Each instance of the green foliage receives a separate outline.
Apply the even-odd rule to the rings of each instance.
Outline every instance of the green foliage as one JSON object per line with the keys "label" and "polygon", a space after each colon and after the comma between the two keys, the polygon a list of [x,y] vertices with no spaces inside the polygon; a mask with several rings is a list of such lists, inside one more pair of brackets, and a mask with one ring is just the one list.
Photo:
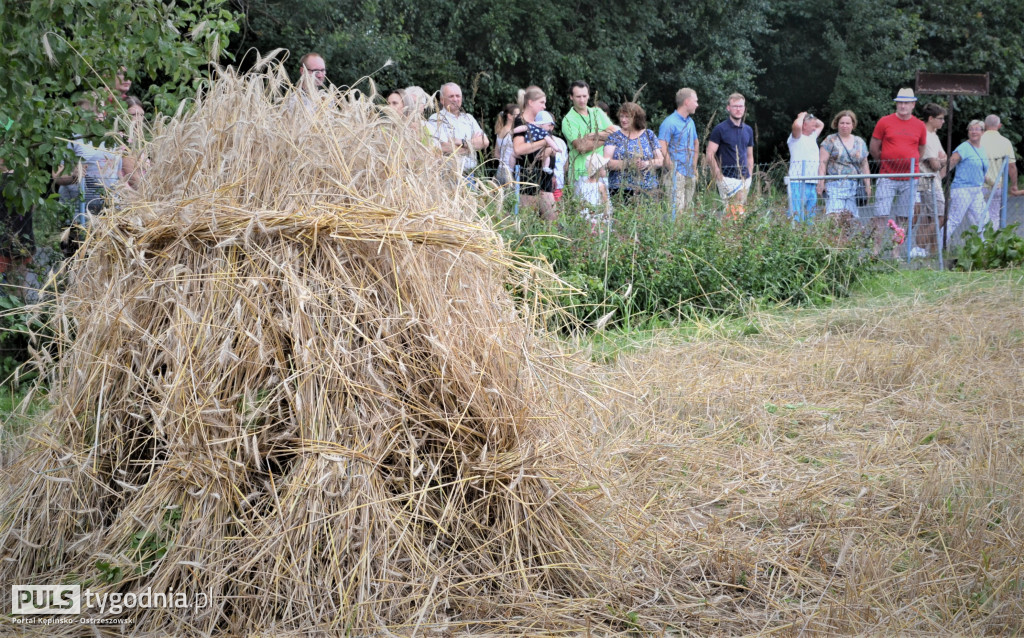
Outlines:
{"label": "green foliage", "polygon": [[1019,4],[1003,2],[999,0],[979,0],[968,5],[951,0],[919,4],[922,28],[919,46],[923,54],[920,68],[925,71],[953,73],[990,73],[990,95],[982,97],[957,97],[953,139],[964,139],[967,121],[981,118],[990,113],[999,114],[1009,125],[1000,132],[1018,145],[1024,137],[1024,128],[1018,125],[1024,118],[1024,58],[1021,54],[1021,35],[1024,31],[1024,11]]}
{"label": "green foliage", "polygon": [[797,112],[808,110],[826,119],[842,109],[853,109],[859,118],[858,134],[867,140],[876,119],[892,112],[892,99],[898,86],[910,86],[919,62],[909,54],[916,48],[920,26],[915,12],[877,0],[850,0],[838,4],[812,3],[803,0],[785,0],[774,4],[769,24],[773,31],[772,37],[757,41],[757,53],[766,71],[758,78],[758,89],[763,97],[758,112],[762,135],[776,142],[779,155],[788,156],[785,141]]}
{"label": "green foliage", "polygon": [[[957,97],[953,139],[964,139],[963,128],[957,123],[995,113],[1014,122],[1024,117],[1024,58],[1020,54],[1020,33],[1024,32],[1024,14],[1019,5],[993,0],[982,0],[967,7],[954,0],[917,1],[848,0],[842,3],[813,3],[806,0],[783,0],[773,3],[769,21],[773,36],[756,40],[755,53],[764,71],[757,79],[758,90],[764,98],[757,111],[761,135],[775,145],[778,154],[786,155],[784,141],[794,116],[805,109],[828,118],[842,109],[853,109],[861,122],[856,133],[867,139],[877,118],[892,112],[892,98],[899,87],[915,87],[916,71],[943,73],[990,73],[990,95],[982,97]],[[1018,144],[1024,130],[1004,130],[1004,134]],[[921,104],[934,100],[944,104],[945,95],[922,95]]]}
{"label": "green foliage", "polygon": [[751,39],[765,33],[766,0],[740,0],[727,4],[706,1],[684,5],[669,2],[627,3],[596,0],[584,6],[535,0],[468,0],[456,3],[449,0],[370,0],[344,5],[318,0],[311,2],[234,0],[247,17],[247,29],[237,49],[240,55],[251,46],[265,52],[282,45],[292,51],[291,63],[296,70],[300,54],[314,49],[325,56],[331,81],[345,86],[383,66],[389,58],[394,63],[373,76],[381,87],[418,85],[433,93],[445,82],[454,81],[463,86],[465,106],[486,127],[505,103],[515,100],[517,90],[535,83],[547,92],[549,109],[560,115],[570,107],[567,93],[570,82],[581,79],[590,82],[595,96],[614,104],[630,99],[646,84],[639,98],[654,123],[674,108],[674,93],[683,85],[693,86],[710,101],[721,101],[734,90],[753,92],[756,70]]}
{"label": "green foliage", "polygon": [[[388,88],[418,84],[433,93],[444,82],[455,81],[463,85],[466,107],[486,127],[505,103],[514,100],[516,90],[535,83],[548,93],[548,109],[561,116],[570,107],[565,94],[572,80],[587,79],[597,97],[614,105],[638,96],[653,126],[674,108],[674,94],[682,85],[697,89],[702,105],[694,116],[699,131],[723,119],[722,104],[736,90],[748,96],[748,118],[758,134],[759,157],[788,156],[784,142],[795,114],[806,109],[828,118],[841,109],[853,109],[859,116],[858,134],[867,139],[877,118],[892,111],[892,97],[900,86],[914,86],[915,72],[992,73],[991,97],[957,98],[958,120],[995,112],[1012,122],[1024,119],[1024,58],[1018,54],[1024,14],[1016,3],[982,0],[967,10],[954,0],[918,1],[849,0],[842,3],[815,3],[808,0],[764,0],[622,3],[599,0],[582,5],[522,0],[517,2],[472,0],[364,0],[354,3],[233,0],[247,16],[247,29],[236,50],[290,48],[295,66],[299,54],[314,49],[324,54],[333,83],[350,84],[382,67],[389,58],[395,63],[374,74],[378,84]],[[1004,133],[1017,143],[1024,131],[1008,130]]]}
{"label": "green foliage", "polygon": [[181,517],[181,510],[179,506],[165,508],[163,517],[156,529],[140,529],[129,539],[128,546],[122,555],[130,561],[131,569],[127,569],[128,565],[110,560],[99,559],[95,564],[99,582],[109,584],[118,583],[127,575],[145,575],[162,559],[173,545],[173,540],[180,525]]}
{"label": "green foliage", "polygon": [[40,342],[42,335],[50,334],[36,308],[29,307],[18,297],[0,288],[0,384],[9,384],[14,386],[37,377],[37,372],[19,369],[30,357],[29,346],[41,347]]}
{"label": "green foliage", "polygon": [[1024,264],[1024,239],[1017,234],[1018,223],[996,230],[988,222],[982,230],[972,227],[963,232],[964,245],[959,251],[955,265],[956,269],[965,271],[1008,268]]}
{"label": "green foliage", "polygon": [[[103,104],[120,66],[127,67],[126,77],[136,82],[135,92],[160,112],[169,113],[193,94],[202,69],[211,62],[216,62],[228,43],[228,35],[238,29],[235,16],[223,7],[223,0],[180,0],[169,4],[153,0],[68,0],[61,2],[11,2],[0,0],[0,52],[0,161],[15,173],[2,194],[14,209],[21,212],[53,204],[46,198],[52,169],[73,158],[64,141],[76,134],[97,138],[108,128],[92,119],[84,119],[81,110],[72,108],[72,100],[83,94],[98,95]],[[140,82],[146,90],[138,91]]]}
{"label": "green foliage", "polygon": [[[737,222],[724,220],[713,214],[688,214],[673,221],[663,207],[649,204],[632,207],[618,205],[611,230],[592,235],[590,225],[577,215],[563,214],[556,234],[529,214],[503,231],[509,244],[523,254],[545,258],[559,277],[575,289],[561,298],[560,305],[574,318],[591,327],[610,314],[612,324],[624,325],[649,317],[674,318],[740,313],[753,303],[802,304],[846,295],[856,280],[878,266],[857,243],[839,243],[837,229],[825,221],[816,225],[793,225],[787,218],[756,210]],[[573,211],[577,204],[569,200],[562,210]]]}

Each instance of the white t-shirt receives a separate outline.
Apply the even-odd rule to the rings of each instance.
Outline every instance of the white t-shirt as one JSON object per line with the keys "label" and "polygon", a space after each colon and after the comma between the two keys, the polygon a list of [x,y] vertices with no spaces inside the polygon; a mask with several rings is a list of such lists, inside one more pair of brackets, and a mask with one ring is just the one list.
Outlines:
{"label": "white t-shirt", "polygon": [[512,181],[515,162],[514,151],[511,135],[509,134],[496,139],[497,155],[499,160],[498,175],[499,183],[505,184]]}
{"label": "white t-shirt", "polygon": [[[429,117],[427,125],[435,140],[439,143],[457,140],[464,140],[468,143],[475,135],[484,133],[476,120],[470,114],[463,112],[457,116],[453,115],[445,108]],[[469,173],[477,166],[477,155],[475,150],[462,157],[463,173]]]}
{"label": "white t-shirt", "polygon": [[607,187],[607,178],[604,177],[595,182],[591,182],[586,176],[579,178],[576,185],[576,193],[579,198],[594,207],[600,209],[603,205],[600,187],[602,183]]}
{"label": "white t-shirt", "polygon": [[941,186],[941,182],[938,171],[932,171],[927,167],[926,160],[931,159],[938,159],[943,148],[939,137],[936,132],[928,131],[926,139],[926,144],[921,155],[921,160],[920,169],[922,173],[930,174],[932,178],[919,180],[918,187],[918,191],[924,191],[936,186]]}
{"label": "white t-shirt", "polygon": [[819,159],[819,149],[817,143],[817,139],[822,129],[818,129],[810,135],[802,135],[798,138],[794,138],[791,133],[787,140],[791,158],[789,172],[789,177],[805,177],[818,175]]}
{"label": "white t-shirt", "polygon": [[559,149],[554,158],[553,169],[553,185],[556,190],[564,189],[565,185],[565,169],[568,156],[568,151],[567,146],[563,140],[557,137],[552,137]]}

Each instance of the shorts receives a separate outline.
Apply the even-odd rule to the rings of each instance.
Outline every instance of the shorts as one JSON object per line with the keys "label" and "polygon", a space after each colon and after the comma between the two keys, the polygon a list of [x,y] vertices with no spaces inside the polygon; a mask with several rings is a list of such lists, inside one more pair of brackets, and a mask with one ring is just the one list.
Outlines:
{"label": "shorts", "polygon": [[521,196],[532,196],[537,195],[541,192],[549,193],[553,193],[554,189],[553,184],[553,174],[544,172],[539,166],[521,166],[519,191]]}
{"label": "shorts", "polygon": [[720,196],[724,199],[729,199],[743,192],[744,193],[749,190],[752,180],[750,177],[744,179],[723,177],[717,182],[717,186]]}

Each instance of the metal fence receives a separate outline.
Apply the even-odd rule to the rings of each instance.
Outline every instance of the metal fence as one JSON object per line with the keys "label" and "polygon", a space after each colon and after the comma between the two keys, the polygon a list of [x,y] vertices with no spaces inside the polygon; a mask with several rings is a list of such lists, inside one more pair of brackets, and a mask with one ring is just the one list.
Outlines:
{"label": "metal fence", "polygon": [[[818,175],[818,162],[795,171],[787,161],[755,165],[747,201],[747,209],[784,211],[795,221],[812,223],[831,213],[846,212],[862,226],[869,227],[892,220],[906,231],[906,240],[902,256],[909,260],[917,257],[936,256],[941,260],[944,247],[958,245],[964,229],[989,223],[998,228],[1024,220],[1024,198],[1009,198],[1009,161],[999,158],[980,167],[961,163],[964,179],[939,179],[919,171],[915,161],[910,159],[887,167],[871,161],[872,172],[841,175]],[[708,199],[719,201],[716,186],[707,167],[701,161],[697,175],[698,206],[708,206]],[[655,196],[672,203],[680,200],[682,185],[674,171],[660,171],[660,188]],[[857,197],[857,181],[870,187]],[[519,194],[516,185],[516,208],[518,212]]]}

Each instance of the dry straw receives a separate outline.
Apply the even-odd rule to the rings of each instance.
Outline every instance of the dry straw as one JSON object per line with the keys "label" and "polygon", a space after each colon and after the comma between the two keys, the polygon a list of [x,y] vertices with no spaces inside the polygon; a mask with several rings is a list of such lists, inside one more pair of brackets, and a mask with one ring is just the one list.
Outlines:
{"label": "dry straw", "polygon": [[23,457],[7,469],[0,570],[5,583],[79,582],[95,592],[168,591],[209,594],[211,605],[198,609],[138,609],[120,613],[136,633],[162,635],[259,632],[372,633],[483,621],[534,628],[565,626],[564,612],[537,611],[598,592],[605,574],[591,565],[602,552],[595,526],[566,492],[579,472],[563,453],[565,412],[552,401],[561,382],[548,372],[559,365],[535,344],[535,313],[507,292],[534,274],[509,254],[478,210],[488,199],[467,189],[454,165],[422,144],[422,122],[411,123],[360,94],[293,89],[278,69],[242,77],[225,72],[174,118],[158,124],[146,153],[153,162],[137,192],[125,194],[122,208],[98,219],[69,274],[70,288],[55,301],[59,352],[45,364],[52,408]]}
{"label": "dry straw", "polygon": [[894,302],[753,317],[759,336],[727,337],[715,325],[694,342],[672,341],[663,333],[607,366],[585,372],[603,409],[593,412],[593,434],[577,453],[608,473],[600,482],[609,490],[619,534],[633,540],[631,588],[650,592],[633,611],[654,634],[677,625],[688,635],[1020,636],[1024,631],[1024,300],[1024,277],[1019,270],[987,277],[988,286],[970,285],[975,275],[950,275],[951,289]]}
{"label": "dry straw", "polygon": [[[534,278],[528,267],[505,252],[454,168],[420,145],[421,131],[355,93],[295,98],[277,72],[240,78],[226,74],[191,109],[160,125],[149,151],[154,167],[124,209],[99,220],[56,305],[61,347],[47,367],[53,409],[34,431],[24,455],[5,469],[0,572],[5,583],[80,582],[97,591],[203,591],[213,604],[200,610],[134,610],[120,614],[135,635],[603,635],[1021,635],[1024,631],[1024,433],[1024,286],[1019,272],[1000,275],[985,289],[958,284],[950,291],[901,303],[751,318],[761,334],[731,338],[713,325],[692,344],[657,337],[603,366],[560,355],[536,328],[534,308],[519,306],[506,290]],[[80,634],[80,628],[45,626],[40,634]]]}

